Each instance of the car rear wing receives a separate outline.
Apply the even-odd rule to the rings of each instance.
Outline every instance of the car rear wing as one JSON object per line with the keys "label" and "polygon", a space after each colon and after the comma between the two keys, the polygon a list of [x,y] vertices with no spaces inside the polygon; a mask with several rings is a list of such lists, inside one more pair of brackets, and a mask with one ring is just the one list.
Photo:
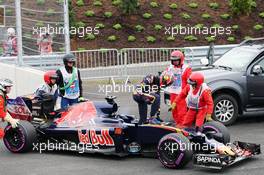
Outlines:
{"label": "car rear wing", "polygon": [[256,38],[248,39],[239,44],[238,47],[240,46],[253,45],[263,45],[264,47],[264,37],[260,38]]}

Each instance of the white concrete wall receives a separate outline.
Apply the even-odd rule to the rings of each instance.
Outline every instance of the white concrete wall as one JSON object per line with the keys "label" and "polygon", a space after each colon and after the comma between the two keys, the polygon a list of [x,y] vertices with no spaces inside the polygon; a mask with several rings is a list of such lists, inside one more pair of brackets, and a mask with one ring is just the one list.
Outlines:
{"label": "white concrete wall", "polygon": [[12,80],[14,84],[14,85],[10,94],[9,95],[10,98],[14,98],[18,96],[24,95],[31,94],[42,84],[44,83],[43,79],[44,71],[37,70],[27,67],[18,67],[18,66],[1,63],[0,64],[0,79],[4,78],[8,78]]}

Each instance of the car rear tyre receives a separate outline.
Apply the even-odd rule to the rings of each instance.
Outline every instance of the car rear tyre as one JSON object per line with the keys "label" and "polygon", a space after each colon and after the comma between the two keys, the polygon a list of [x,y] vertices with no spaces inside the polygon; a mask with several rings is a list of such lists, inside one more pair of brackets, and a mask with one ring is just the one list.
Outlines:
{"label": "car rear tyre", "polygon": [[10,152],[17,153],[21,153],[26,152],[31,150],[33,146],[33,144],[36,140],[36,131],[33,125],[27,121],[24,121],[20,120],[17,128],[12,128],[11,125],[6,126],[5,131],[5,135],[3,139],[4,143],[6,147]]}
{"label": "car rear tyre", "polygon": [[217,135],[218,133],[218,137],[214,137],[214,139],[220,142],[225,144],[230,143],[230,134],[227,128],[221,123],[216,121],[212,121],[210,122],[206,122],[202,127],[202,132],[206,135]]}
{"label": "car rear tyre", "polygon": [[214,100],[214,108],[213,119],[222,123],[225,125],[229,125],[233,124],[236,120],[238,116],[238,104],[235,98],[232,96],[228,94],[221,94],[217,96],[216,97]]}
{"label": "car rear tyre", "polygon": [[193,153],[192,151],[191,144],[188,138],[181,134],[176,133],[172,133],[172,134],[165,135],[159,142],[157,150],[157,154],[160,161],[166,168],[178,169],[183,167],[190,161],[191,161]]}

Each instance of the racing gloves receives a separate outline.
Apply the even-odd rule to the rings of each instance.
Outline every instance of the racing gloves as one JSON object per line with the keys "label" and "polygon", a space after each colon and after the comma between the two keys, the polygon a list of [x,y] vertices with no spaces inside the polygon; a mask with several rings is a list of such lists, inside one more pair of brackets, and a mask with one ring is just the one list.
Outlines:
{"label": "racing gloves", "polygon": [[80,102],[84,102],[85,100],[85,98],[83,97],[79,97],[78,101]]}
{"label": "racing gloves", "polygon": [[213,120],[212,117],[212,115],[211,114],[207,114],[206,117],[206,122],[209,122]]}
{"label": "racing gloves", "polygon": [[19,122],[19,120],[17,119],[12,118],[8,113],[7,113],[6,117],[4,119],[5,121],[11,124],[12,128],[16,128],[18,126]]}
{"label": "racing gloves", "polygon": [[171,111],[175,109],[176,107],[177,106],[175,102],[174,101],[171,105],[171,108],[170,106],[169,111]]}

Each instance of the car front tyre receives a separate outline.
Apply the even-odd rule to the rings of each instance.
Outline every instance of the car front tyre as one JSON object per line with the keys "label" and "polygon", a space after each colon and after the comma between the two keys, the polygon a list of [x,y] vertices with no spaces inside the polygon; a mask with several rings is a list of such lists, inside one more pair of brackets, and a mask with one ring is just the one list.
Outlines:
{"label": "car front tyre", "polygon": [[236,99],[232,96],[228,94],[219,94],[221,95],[217,95],[214,100],[214,108],[213,119],[222,123],[227,126],[233,124],[236,120],[238,116],[238,104]]}

